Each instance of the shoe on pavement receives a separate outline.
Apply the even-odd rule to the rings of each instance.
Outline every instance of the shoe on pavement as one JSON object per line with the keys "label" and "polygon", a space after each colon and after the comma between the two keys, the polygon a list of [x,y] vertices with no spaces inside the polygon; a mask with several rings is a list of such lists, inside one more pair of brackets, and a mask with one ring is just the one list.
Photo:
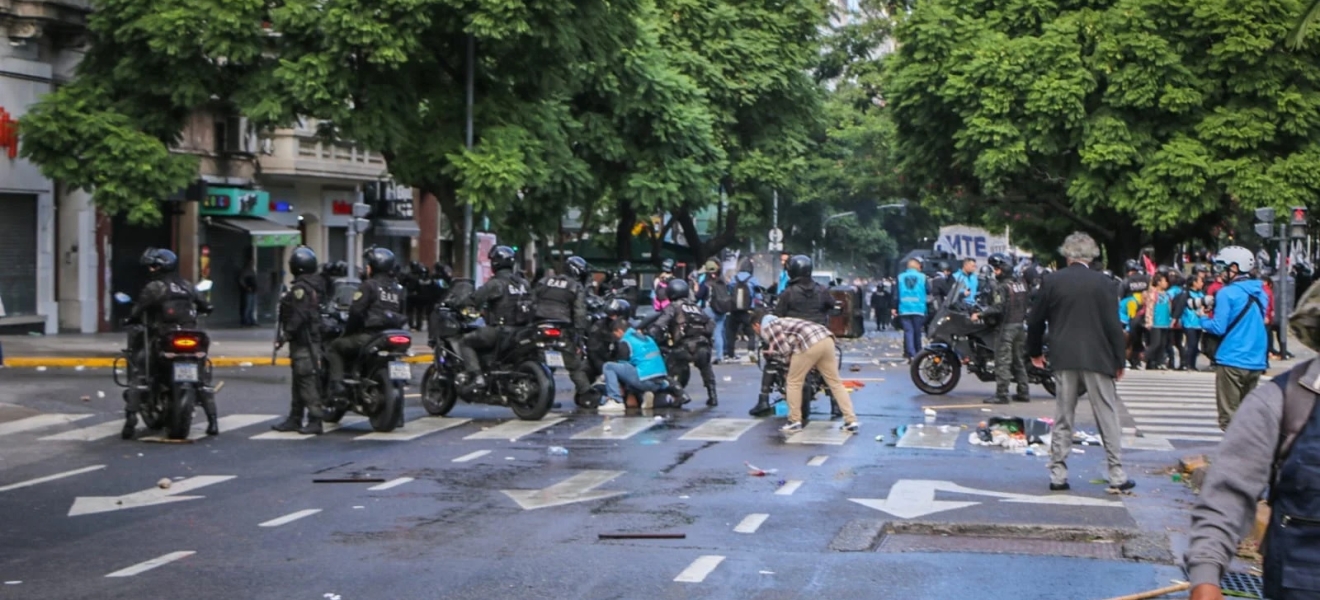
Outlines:
{"label": "shoe on pavement", "polygon": [[860,426],[860,422],[854,421],[850,423],[846,423],[840,428],[844,431],[851,433],[857,433]]}
{"label": "shoe on pavement", "polygon": [[290,416],[283,421],[271,427],[272,431],[283,432],[289,432],[298,431],[302,426],[302,422],[300,418]]}
{"label": "shoe on pavement", "polygon": [[1110,485],[1107,491],[1110,493],[1120,493],[1132,490],[1136,487],[1136,483],[1130,479],[1127,481],[1118,485]]}
{"label": "shoe on pavement", "polygon": [[1023,396],[1014,396],[1012,399],[1013,402],[1026,403],[1030,403],[1030,398]]}
{"label": "shoe on pavement", "polygon": [[598,410],[599,412],[620,413],[625,412],[625,406],[621,400],[610,398],[604,398]]}
{"label": "shoe on pavement", "polygon": [[298,430],[298,433],[305,435],[319,435],[323,433],[323,428],[322,421],[318,419],[309,419],[306,425]]}
{"label": "shoe on pavement", "polygon": [[1071,489],[1069,483],[1065,481],[1061,483],[1051,483],[1049,486],[1050,491],[1067,491]]}
{"label": "shoe on pavement", "polygon": [[749,410],[749,415],[755,417],[763,417],[768,416],[774,413],[774,407],[769,403],[767,398],[761,398],[753,408]]}
{"label": "shoe on pavement", "polygon": [[1004,405],[1011,403],[1007,398],[1001,398],[993,397],[983,400],[983,403],[987,404]]}
{"label": "shoe on pavement", "polygon": [[127,413],[125,423],[121,431],[121,439],[126,440],[130,440],[134,438],[138,421],[135,413],[129,412],[131,413]]}
{"label": "shoe on pavement", "polygon": [[792,433],[799,432],[803,430],[803,426],[801,422],[794,421],[790,421],[785,425],[780,427],[780,431],[783,433]]}

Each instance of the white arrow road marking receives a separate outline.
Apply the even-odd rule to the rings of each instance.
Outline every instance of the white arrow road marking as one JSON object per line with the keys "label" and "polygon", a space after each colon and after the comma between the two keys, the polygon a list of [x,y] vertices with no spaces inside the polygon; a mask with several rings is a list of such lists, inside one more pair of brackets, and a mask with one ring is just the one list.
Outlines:
{"label": "white arrow road marking", "polygon": [[37,478],[0,487],[0,492],[4,492],[31,486],[68,477],[98,470],[105,468],[105,465],[95,465],[91,466]]}
{"label": "white arrow road marking", "polygon": [[713,418],[681,436],[680,440],[699,441],[730,442],[738,440],[743,434],[758,424],[760,420],[748,419]]}
{"label": "white arrow road marking", "polygon": [[386,490],[406,484],[414,481],[414,478],[408,477],[401,477],[367,488],[368,491],[381,491]]}
{"label": "white arrow road marking", "polygon": [[773,493],[776,495],[791,495],[800,488],[803,483],[801,480],[789,480]]}
{"label": "white arrow road marking", "polygon": [[809,466],[821,466],[828,460],[829,456],[825,455],[818,455],[809,460],[807,464]]}
{"label": "white arrow road marking", "polygon": [[37,415],[0,424],[0,436],[44,428],[56,425],[69,423],[94,416],[90,414],[67,414],[53,413]]}
{"label": "white arrow road marking", "polygon": [[710,555],[705,555],[698,558],[694,561],[674,579],[675,582],[696,583],[702,582],[725,558],[724,556]]}
{"label": "white arrow road marking", "polygon": [[749,514],[736,526],[733,531],[739,533],[744,533],[748,534],[755,533],[759,528],[768,518],[768,514],[758,513],[760,514]]}
{"label": "white arrow road marking", "polygon": [[[296,441],[305,440],[318,437],[314,435],[306,435],[296,432],[283,432],[270,431],[252,436],[248,439],[257,440],[273,440]],[[340,423],[323,423],[323,434],[327,434],[333,431],[351,428],[368,420],[366,417],[351,415],[342,416]]]}
{"label": "white arrow road marking", "polygon": [[462,425],[470,420],[465,418],[430,417],[406,423],[405,427],[391,432],[375,432],[354,437],[354,441],[409,441],[427,435]]}
{"label": "white arrow road marking", "polygon": [[195,551],[176,551],[123,569],[106,575],[105,577],[110,577],[117,578],[134,576],[142,573],[195,554]]}
{"label": "white arrow road marking", "polygon": [[998,498],[1003,502],[1054,505],[1123,508],[1122,502],[1073,495],[1059,494],[1041,496],[982,490],[964,487],[948,481],[924,480],[900,480],[893,485],[887,499],[865,499],[849,498],[854,502],[905,519],[917,518],[925,515],[977,505],[981,502],[935,500],[935,492],[940,491]]}
{"label": "white arrow road marking", "polygon": [[492,452],[489,450],[478,450],[454,459],[450,462],[459,463],[468,462],[487,455]]}
{"label": "white arrow road marking", "polygon": [[623,471],[589,470],[577,474],[561,482],[539,490],[501,490],[508,496],[521,506],[525,510],[529,510],[557,506],[586,501],[596,500],[626,494],[622,491],[592,491],[596,488],[623,474]]}
{"label": "white arrow road marking", "polygon": [[259,527],[263,527],[267,528],[276,527],[322,512],[322,509],[305,509],[264,522],[259,524]]}
{"label": "white arrow road marking", "polygon": [[196,476],[172,483],[168,489],[154,487],[142,491],[120,496],[88,497],[77,497],[69,511],[68,516],[75,516],[100,513],[202,498],[204,496],[179,496],[179,494],[236,478],[233,476]]}
{"label": "white arrow road marking", "polygon": [[565,418],[559,417],[533,421],[514,420],[505,422],[485,430],[474,433],[465,437],[464,440],[495,439],[506,439],[513,441],[541,430],[563,422]]}

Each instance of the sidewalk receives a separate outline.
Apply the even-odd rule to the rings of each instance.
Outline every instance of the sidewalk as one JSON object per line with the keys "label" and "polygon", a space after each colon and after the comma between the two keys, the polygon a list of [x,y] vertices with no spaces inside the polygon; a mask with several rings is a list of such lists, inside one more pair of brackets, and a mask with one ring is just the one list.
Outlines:
{"label": "sidewalk", "polygon": [[[60,334],[54,335],[0,336],[0,348],[3,348],[4,367],[111,367],[126,344],[125,334],[121,333],[103,334]],[[274,337],[274,328],[207,329],[211,338],[210,359],[215,368],[269,366]],[[426,345],[424,332],[415,332],[411,355],[406,361],[416,363],[430,363],[432,352]],[[280,350],[276,365],[288,366],[288,346]]]}

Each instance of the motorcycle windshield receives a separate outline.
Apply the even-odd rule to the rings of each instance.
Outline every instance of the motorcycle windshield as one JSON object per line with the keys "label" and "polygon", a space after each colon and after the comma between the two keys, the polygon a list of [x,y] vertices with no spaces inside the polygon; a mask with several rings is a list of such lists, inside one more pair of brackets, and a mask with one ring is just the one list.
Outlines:
{"label": "motorcycle windshield", "polygon": [[970,306],[966,303],[964,292],[967,288],[963,281],[955,280],[949,292],[936,312],[929,325],[927,333],[932,340],[947,343],[951,341],[951,337],[957,335],[961,336],[975,333],[986,329],[985,323],[981,322],[973,323],[970,318]]}

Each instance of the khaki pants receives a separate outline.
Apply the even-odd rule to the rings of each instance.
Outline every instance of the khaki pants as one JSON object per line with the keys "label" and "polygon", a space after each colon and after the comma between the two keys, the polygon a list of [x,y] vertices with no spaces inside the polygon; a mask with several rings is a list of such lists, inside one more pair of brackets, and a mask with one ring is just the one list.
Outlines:
{"label": "khaki pants", "polygon": [[1263,372],[1218,365],[1216,369],[1216,395],[1218,414],[1218,423],[1221,430],[1226,430],[1234,414],[1245,397],[1256,387]]}
{"label": "khaki pants", "polygon": [[802,412],[802,393],[805,379],[813,368],[819,371],[843,413],[845,424],[857,421],[848,391],[843,385],[838,370],[838,360],[833,339],[828,337],[813,345],[805,351],[792,355],[786,378],[786,394],[790,412],[789,422],[801,422],[803,417]]}

